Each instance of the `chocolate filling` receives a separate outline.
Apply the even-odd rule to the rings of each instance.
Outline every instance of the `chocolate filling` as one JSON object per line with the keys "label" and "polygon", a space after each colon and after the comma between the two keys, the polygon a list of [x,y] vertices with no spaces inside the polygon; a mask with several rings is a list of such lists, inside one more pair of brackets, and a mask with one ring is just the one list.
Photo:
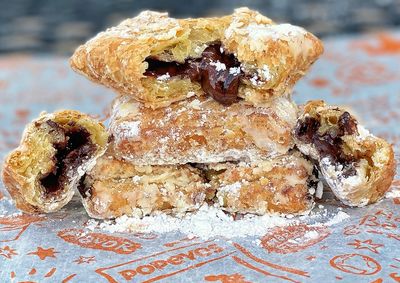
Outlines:
{"label": "chocolate filling", "polygon": [[90,141],[90,133],[82,127],[71,123],[71,129],[65,129],[53,121],[48,121],[47,124],[59,133],[65,135],[62,141],[53,145],[56,150],[56,153],[54,157],[55,164],[51,172],[43,177],[40,181],[45,190],[45,194],[55,194],[64,187],[66,182],[68,182],[68,178],[67,173],[78,168],[86,160],[93,154],[97,147]]}
{"label": "chocolate filling", "polygon": [[[316,192],[318,185],[318,184],[320,181],[319,177],[319,173],[318,169],[314,164],[313,168],[312,173],[309,177],[307,181],[308,188],[312,188],[315,189]],[[313,196],[309,194],[308,196],[307,194],[307,199],[309,200],[313,199]]]}
{"label": "chocolate filling", "polygon": [[81,178],[78,184],[78,186],[77,188],[83,198],[86,198],[92,194],[92,190],[91,186],[87,184],[86,180],[87,176],[85,173]]}
{"label": "chocolate filling", "polygon": [[145,60],[149,65],[144,75],[149,76],[159,77],[167,74],[172,77],[177,76],[190,78],[191,81],[200,83],[204,92],[214,98],[215,100],[224,105],[230,105],[238,100],[238,92],[240,81],[244,74],[240,69],[240,63],[234,55],[226,53],[222,48],[220,43],[216,43],[207,47],[202,53],[201,58],[187,58],[184,63],[161,61],[154,57],[150,57]]}
{"label": "chocolate filling", "polygon": [[337,128],[332,127],[327,131],[323,133],[319,133],[318,130],[321,125],[320,121],[313,117],[307,117],[302,121],[298,121],[295,132],[297,139],[305,143],[312,143],[315,147],[321,157],[329,157],[333,162],[344,165],[343,172],[343,176],[351,176],[356,174],[356,171],[352,163],[357,162],[356,157],[345,154],[342,148],[343,142],[342,137],[345,135],[350,135],[357,132],[357,123],[348,112],[344,112],[339,118],[337,124]]}

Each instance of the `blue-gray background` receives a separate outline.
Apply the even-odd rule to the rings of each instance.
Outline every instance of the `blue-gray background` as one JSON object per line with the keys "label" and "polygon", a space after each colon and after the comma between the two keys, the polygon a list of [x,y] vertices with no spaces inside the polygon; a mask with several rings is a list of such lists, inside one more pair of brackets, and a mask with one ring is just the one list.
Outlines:
{"label": "blue-gray background", "polygon": [[319,36],[324,37],[337,34],[373,31],[400,26],[400,0],[250,0],[246,1],[236,0],[200,0],[196,1],[166,0],[55,0],[0,0],[0,52],[51,53],[55,54],[68,55],[81,43],[105,28],[116,24],[125,18],[134,16],[141,10],[150,9],[170,12],[173,17],[192,17],[227,14],[232,12],[235,7],[247,6],[258,10],[279,22],[289,22],[303,26]]}

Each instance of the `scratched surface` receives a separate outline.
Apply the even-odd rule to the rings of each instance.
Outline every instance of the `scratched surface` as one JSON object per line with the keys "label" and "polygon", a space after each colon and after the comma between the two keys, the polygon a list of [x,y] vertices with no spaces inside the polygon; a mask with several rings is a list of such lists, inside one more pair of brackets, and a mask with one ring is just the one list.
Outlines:
{"label": "scratched surface", "polygon": [[[400,282],[400,199],[386,199],[377,204],[361,209],[344,209],[351,217],[337,225],[326,227],[314,227],[304,224],[293,226],[289,228],[276,228],[259,238],[234,239],[227,241],[222,238],[205,241],[195,238],[190,240],[181,234],[108,234],[103,231],[90,232],[83,236],[79,236],[84,223],[89,219],[77,199],[61,211],[49,216],[33,216],[18,214],[4,189],[0,186],[0,276],[0,282],[230,282]],[[400,33],[393,33],[356,37],[343,37],[326,40],[326,53],[314,66],[310,74],[299,83],[295,90],[297,103],[310,99],[324,99],[330,103],[349,105],[371,131],[395,144],[395,151],[399,154],[400,136],[400,71]],[[107,119],[108,106],[113,97],[111,91],[91,83],[69,70],[66,58],[32,57],[0,57],[0,158],[17,145],[24,125],[43,110],[50,111],[61,108],[71,108],[90,113],[100,119]],[[316,237],[308,238],[303,236],[310,230]],[[400,186],[398,174],[393,187]]]}

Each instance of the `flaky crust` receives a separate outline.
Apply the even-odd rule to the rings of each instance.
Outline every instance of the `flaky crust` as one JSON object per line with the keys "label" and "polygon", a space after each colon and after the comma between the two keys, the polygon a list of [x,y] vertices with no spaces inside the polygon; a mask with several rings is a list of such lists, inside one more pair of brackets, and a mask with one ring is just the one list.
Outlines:
{"label": "flaky crust", "polygon": [[206,176],[210,179],[211,188],[215,190],[218,204],[226,211],[245,214],[246,213],[252,213],[261,215],[269,213],[292,214],[302,214],[306,213],[312,209],[314,203],[312,193],[315,190],[310,190],[308,183],[312,175],[313,167],[311,163],[305,159],[297,151],[293,151],[285,155],[265,161],[250,163],[226,163],[212,164],[207,167],[207,172]]}
{"label": "flaky crust", "polygon": [[[364,206],[375,202],[382,198],[385,193],[389,188],[395,175],[395,165],[394,152],[392,146],[384,140],[369,133],[363,126],[359,125],[355,117],[340,107],[327,105],[322,101],[310,101],[304,107],[294,134],[296,144],[300,151],[317,161],[323,176],[335,195],[345,204],[351,206]],[[321,153],[318,149],[315,141],[310,143],[303,140],[299,135],[298,126],[307,119],[314,118],[320,123],[317,132],[326,139],[326,133],[330,133],[331,136],[336,136],[344,130],[339,128],[341,117],[348,116],[349,124],[345,127],[344,135],[340,136],[340,140],[335,140],[335,143],[340,143],[340,149],[350,161],[348,162],[339,161],[330,154]]]}
{"label": "flaky crust", "polygon": [[98,160],[95,167],[81,180],[80,190],[84,205],[89,216],[100,219],[106,219],[118,217],[123,215],[136,216],[140,217],[158,212],[171,213],[176,214],[196,210],[205,202],[207,198],[214,195],[199,170],[188,165],[154,166],[137,166],[125,161],[117,160],[110,151]]}
{"label": "flaky crust", "polygon": [[93,81],[114,89],[117,93],[129,95],[148,106],[154,108],[165,106],[193,95],[204,95],[199,84],[178,77],[167,80],[161,80],[143,75],[148,66],[144,59],[150,56],[166,61],[182,62],[187,58],[198,58],[207,45],[214,42],[221,42],[224,50],[235,55],[241,63],[241,69],[247,74],[242,80],[238,96],[255,105],[265,104],[273,96],[278,96],[289,92],[297,80],[301,78],[323,51],[322,43],[313,35],[301,28],[287,24],[278,25],[268,18],[247,8],[239,8],[231,15],[218,18],[181,19],[168,18],[168,14],[149,11],[142,12],[137,17],[125,20],[117,26],[100,33],[76,50],[70,61],[72,68]]}
{"label": "flaky crust", "polygon": [[[106,147],[108,136],[104,126],[88,116],[77,111],[68,110],[65,110],[53,113],[41,113],[40,117],[28,124],[24,131],[20,145],[7,156],[3,165],[2,176],[3,182],[12,197],[15,201],[18,208],[26,212],[33,213],[42,213],[53,212],[61,208],[70,201],[74,193],[74,188],[77,182],[87,169],[93,166],[95,159],[104,152]],[[48,193],[41,183],[41,179],[55,171],[59,165],[56,160],[57,149],[55,148],[55,144],[62,144],[66,138],[62,131],[71,131],[75,129],[83,129],[89,133],[90,143],[94,146],[83,156],[75,156],[69,158],[80,157],[83,162],[75,162],[78,167],[72,166],[66,169],[66,176],[65,183],[59,186],[55,192]],[[88,141],[82,146],[88,146]]]}
{"label": "flaky crust", "polygon": [[168,107],[154,110],[145,107],[140,103],[126,97],[117,99],[114,104],[110,125],[110,133],[114,141],[116,155],[138,165],[158,165],[196,163],[212,163],[230,161],[250,161],[254,162],[267,159],[272,156],[284,154],[294,145],[291,132],[296,123],[297,115],[297,107],[288,97],[279,97],[271,102],[268,107],[253,107],[243,102],[236,103],[227,107],[220,104],[211,98],[203,97],[193,98],[173,104]]}

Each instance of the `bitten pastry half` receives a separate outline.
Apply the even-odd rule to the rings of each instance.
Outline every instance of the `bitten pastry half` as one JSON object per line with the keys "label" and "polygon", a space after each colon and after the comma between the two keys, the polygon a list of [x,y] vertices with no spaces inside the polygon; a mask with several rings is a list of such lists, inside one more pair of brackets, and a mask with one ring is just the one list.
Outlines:
{"label": "bitten pastry half", "polygon": [[43,112],[39,118],[31,122],[25,129],[20,145],[7,156],[2,171],[3,182],[11,196],[15,200],[17,208],[30,213],[45,213],[57,211],[70,201],[74,193],[77,183],[84,172],[93,166],[97,157],[104,153],[108,139],[108,135],[103,125],[90,117],[77,111],[65,110],[49,114]]}
{"label": "bitten pastry half", "polygon": [[211,188],[216,191],[216,201],[222,209],[230,212],[243,214],[250,213],[262,215],[269,213],[290,214],[304,214],[310,211],[314,204],[314,195],[317,188],[322,189],[322,184],[316,185],[313,167],[311,162],[307,160],[297,151],[292,151],[288,154],[265,161],[249,163],[227,163],[211,164],[206,167],[206,176],[210,180]]}
{"label": "bitten pastry half", "polygon": [[209,97],[195,97],[175,103],[165,108],[153,110],[128,97],[120,97],[114,103],[109,132],[115,142],[115,155],[137,165],[157,165],[199,163],[212,163],[230,161],[256,161],[287,153],[294,145],[291,133],[297,121],[297,106],[287,97],[282,96],[273,100],[268,107],[253,107],[242,102],[225,107]]}
{"label": "bitten pastry half", "polygon": [[288,24],[278,24],[257,12],[246,8],[238,8],[232,15],[216,18],[180,19],[169,18],[168,14],[149,11],[142,12],[137,17],[125,20],[117,26],[100,33],[76,50],[70,61],[72,68],[93,81],[111,88],[121,94],[127,94],[151,108],[159,108],[194,95],[208,95],[225,105],[230,105],[239,99],[243,99],[255,105],[263,104],[272,97],[289,93],[293,86],[306,72],[323,51],[323,46],[320,40],[302,28]]}
{"label": "bitten pastry half", "polygon": [[360,207],[378,201],[389,188],[395,175],[395,165],[394,154],[392,146],[384,140],[369,133],[363,126],[359,125],[355,117],[340,107],[327,105],[322,101],[310,101],[304,106],[304,110],[298,121],[294,134],[296,145],[302,153],[309,156],[317,162],[323,176],[337,198],[347,205]]}
{"label": "bitten pastry half", "polygon": [[171,214],[177,214],[197,210],[207,199],[211,198],[214,194],[209,185],[206,183],[201,171],[189,165],[151,166],[136,166],[128,162],[116,159],[110,151],[98,160],[94,168],[81,179],[79,187],[79,191],[82,197],[84,205],[89,216],[100,219],[106,219],[115,218],[123,215],[136,216],[141,217],[159,212]]}

